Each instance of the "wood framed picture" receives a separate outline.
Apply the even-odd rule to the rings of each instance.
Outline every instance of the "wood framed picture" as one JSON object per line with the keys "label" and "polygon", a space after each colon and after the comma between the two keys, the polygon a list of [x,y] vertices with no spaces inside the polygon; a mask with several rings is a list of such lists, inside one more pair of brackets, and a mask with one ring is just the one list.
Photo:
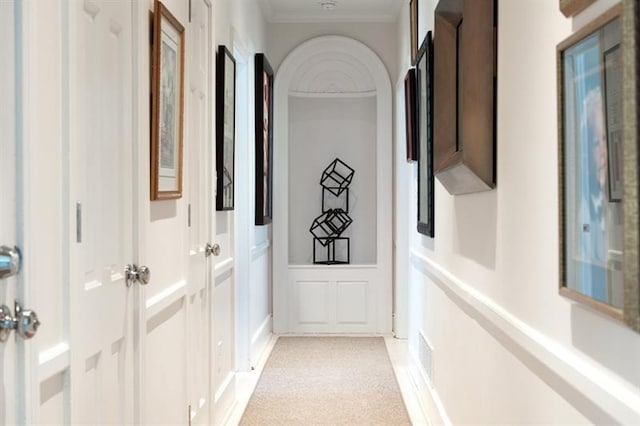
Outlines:
{"label": "wood framed picture", "polygon": [[411,61],[412,65],[415,65],[418,54],[418,0],[410,0],[410,5],[409,9],[410,13],[410,35],[411,57]]}
{"label": "wood framed picture", "polygon": [[621,45],[621,6],[615,6],[558,45],[557,51],[558,73],[558,153],[559,159],[560,293],[620,319],[624,303],[623,258],[624,250],[623,205],[615,199],[621,197],[621,179],[611,183],[611,176],[620,176],[623,158],[621,137],[622,127],[622,62],[618,52]]}
{"label": "wood framed picture", "polygon": [[433,161],[433,52],[432,34],[430,30],[422,43],[418,55],[416,65],[416,77],[417,123],[415,127],[417,132],[418,182],[418,221],[417,228],[418,232],[434,238],[434,184]]}
{"label": "wood framed picture", "polygon": [[416,102],[416,70],[412,67],[407,73],[404,82],[405,104],[406,143],[406,154],[407,162],[417,161],[417,145],[416,122],[416,111],[417,107]]}
{"label": "wood framed picture", "polygon": [[596,1],[594,0],[559,0],[559,7],[563,14],[567,17],[571,17],[579,13],[583,10],[590,5]]}
{"label": "wood framed picture", "polygon": [[255,56],[255,225],[265,225],[272,222],[272,192],[273,172],[272,167],[273,149],[273,71],[264,54],[258,52]]}
{"label": "wood framed picture", "polygon": [[235,85],[236,65],[234,57],[224,45],[219,45],[217,54],[216,79],[216,165],[217,177],[216,210],[234,210],[234,171],[235,139]]}
{"label": "wood framed picture", "polygon": [[640,138],[638,123],[640,122],[640,111],[638,104],[640,97],[639,85],[640,43],[640,6],[636,0],[623,0],[622,33],[623,44],[622,48],[623,120],[623,144],[624,154],[623,158],[624,180],[623,190],[624,194],[624,254],[625,258],[623,275],[625,284],[623,318],[625,323],[636,331],[640,333],[640,256],[639,252],[640,238],[639,216],[638,212],[640,183],[638,175],[639,142]]}
{"label": "wood framed picture", "polygon": [[184,92],[184,28],[180,23],[160,1],[156,0],[154,6],[153,27],[152,66],[151,162],[151,200],[176,199],[182,196],[183,127]]}

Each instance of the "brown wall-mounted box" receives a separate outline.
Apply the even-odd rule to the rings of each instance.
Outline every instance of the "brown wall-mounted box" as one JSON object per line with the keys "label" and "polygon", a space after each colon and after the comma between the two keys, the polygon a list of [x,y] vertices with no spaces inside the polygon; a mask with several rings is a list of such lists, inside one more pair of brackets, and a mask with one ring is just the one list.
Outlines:
{"label": "brown wall-mounted box", "polygon": [[435,11],[434,60],[434,174],[450,193],[456,195],[491,190],[496,185],[495,160],[496,130],[497,0],[440,0]]}

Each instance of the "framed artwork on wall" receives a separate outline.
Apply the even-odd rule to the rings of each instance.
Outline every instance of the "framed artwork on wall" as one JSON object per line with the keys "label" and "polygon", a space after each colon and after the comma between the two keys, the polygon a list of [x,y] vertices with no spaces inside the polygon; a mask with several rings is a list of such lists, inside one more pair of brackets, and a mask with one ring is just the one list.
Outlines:
{"label": "framed artwork on wall", "polygon": [[407,73],[404,82],[405,104],[406,143],[406,154],[407,162],[417,161],[417,145],[416,122],[416,84],[416,70],[412,67]]}
{"label": "framed artwork on wall", "polygon": [[258,52],[255,56],[255,225],[265,225],[271,223],[272,217],[273,146],[273,71],[264,54]]}
{"label": "framed artwork on wall", "polygon": [[638,105],[640,94],[638,90],[639,86],[639,75],[640,53],[638,48],[640,41],[640,9],[637,0],[623,0],[622,33],[622,80],[623,88],[622,92],[623,106],[623,171],[624,235],[624,252],[625,258],[623,274],[624,278],[624,298],[623,319],[626,324],[636,331],[640,332],[640,260],[639,245],[640,241],[639,212],[639,193],[638,164],[639,159],[638,144],[640,140],[638,123],[640,119]]}
{"label": "framed artwork on wall", "polygon": [[184,89],[184,28],[180,23],[160,1],[156,0],[154,6],[153,27],[152,68],[151,159],[151,200],[176,199],[182,196],[183,127]]}
{"label": "framed artwork on wall", "polygon": [[499,34],[497,15],[498,0],[439,0],[434,13],[434,69],[434,174],[451,195],[459,195],[492,190],[496,185],[496,138],[497,84],[498,74],[497,65],[497,49]]}
{"label": "framed artwork on wall", "polygon": [[417,228],[418,232],[434,238],[434,186],[433,163],[433,98],[432,94],[433,82],[433,48],[431,31],[429,31],[421,44],[416,63],[416,94],[417,106],[416,123],[418,170],[418,221]]}
{"label": "framed artwork on wall", "polygon": [[559,182],[560,256],[560,293],[622,320],[624,300],[623,261],[624,247],[624,232],[621,189],[623,112],[622,63],[620,56],[621,40],[621,7],[617,5],[558,45],[557,51],[558,73]]}
{"label": "framed artwork on wall", "polygon": [[216,210],[234,210],[234,165],[235,143],[235,60],[229,50],[223,45],[219,45],[217,54],[216,85],[216,165],[217,177]]}
{"label": "framed artwork on wall", "polygon": [[412,65],[415,65],[418,54],[418,0],[410,0],[410,5],[409,9],[410,13],[410,35],[411,57],[411,61]]}
{"label": "framed artwork on wall", "polygon": [[566,17],[570,17],[575,15],[579,13],[591,4],[595,2],[595,0],[559,0],[559,7],[562,12]]}

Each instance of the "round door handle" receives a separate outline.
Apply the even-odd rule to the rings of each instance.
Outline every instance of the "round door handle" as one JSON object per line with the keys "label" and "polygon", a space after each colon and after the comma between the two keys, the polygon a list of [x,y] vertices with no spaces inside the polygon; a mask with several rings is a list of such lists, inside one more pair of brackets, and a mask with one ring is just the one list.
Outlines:
{"label": "round door handle", "polygon": [[139,267],[133,264],[126,265],[124,270],[125,276],[125,280],[127,287],[130,287],[133,283],[137,281],[142,285],[145,285],[149,283],[151,275],[150,268],[146,266],[142,265]]}
{"label": "round door handle", "polygon": [[11,331],[15,330],[17,334],[26,340],[34,337],[41,323],[38,319],[37,315],[33,310],[27,309],[23,309],[21,305],[16,300],[15,305],[15,318],[11,313],[10,309],[5,305],[0,305],[0,342],[3,342],[7,340]]}
{"label": "round door handle", "polygon": [[143,265],[138,268],[137,274],[137,278],[139,282],[141,285],[145,285],[149,283],[151,275],[151,272],[149,267]]}
{"label": "round door handle", "polygon": [[11,330],[13,330],[14,319],[10,310],[7,305],[0,305],[0,342],[4,342],[8,340]]}
{"label": "round door handle", "polygon": [[212,255],[217,256],[219,256],[221,252],[221,248],[219,244],[215,244],[211,245],[209,242],[205,247],[205,256],[208,257]]}
{"label": "round door handle", "polygon": [[12,248],[4,245],[0,247],[0,279],[7,278],[16,275],[20,271],[21,261],[21,255],[20,251],[17,246]]}
{"label": "round door handle", "polygon": [[15,311],[16,315],[15,322],[15,327],[17,334],[21,336],[25,340],[29,339],[35,336],[40,325],[40,322],[35,311],[28,309],[23,309],[21,305],[17,302],[15,302]]}

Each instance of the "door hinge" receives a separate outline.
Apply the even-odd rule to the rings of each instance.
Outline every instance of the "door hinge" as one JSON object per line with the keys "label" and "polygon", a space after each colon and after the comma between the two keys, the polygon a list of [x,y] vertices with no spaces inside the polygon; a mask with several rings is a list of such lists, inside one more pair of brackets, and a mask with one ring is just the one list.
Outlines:
{"label": "door hinge", "polygon": [[190,229],[191,225],[191,204],[188,204],[188,226]]}
{"label": "door hinge", "polygon": [[189,23],[193,22],[192,21],[192,0],[189,0]]}
{"label": "door hinge", "polygon": [[191,426],[192,422],[191,424],[191,405],[188,405],[188,426]]}
{"label": "door hinge", "polygon": [[81,244],[82,240],[82,208],[81,203],[76,203],[76,242]]}

